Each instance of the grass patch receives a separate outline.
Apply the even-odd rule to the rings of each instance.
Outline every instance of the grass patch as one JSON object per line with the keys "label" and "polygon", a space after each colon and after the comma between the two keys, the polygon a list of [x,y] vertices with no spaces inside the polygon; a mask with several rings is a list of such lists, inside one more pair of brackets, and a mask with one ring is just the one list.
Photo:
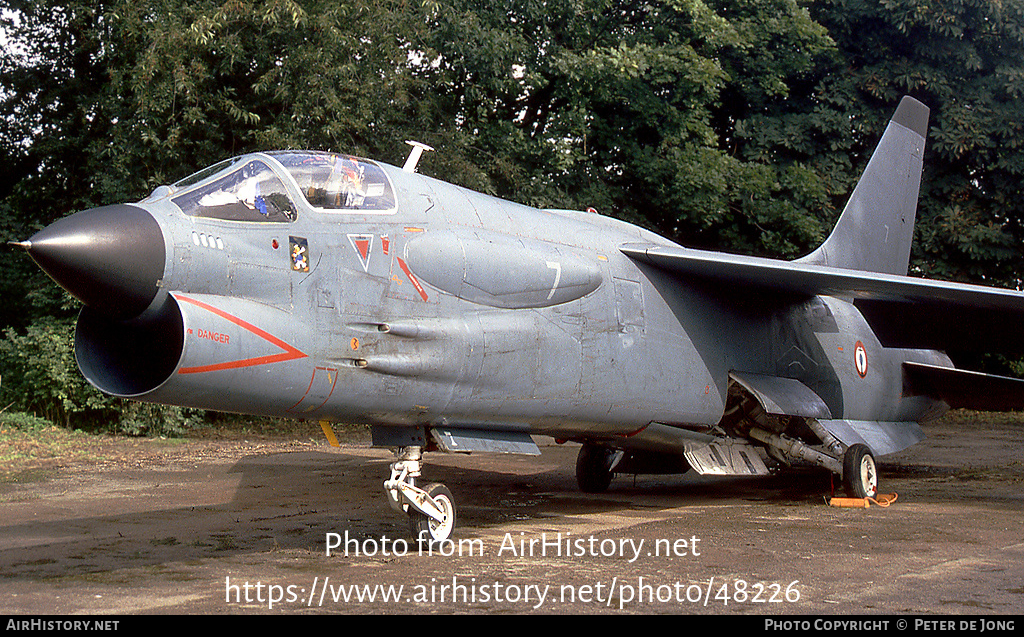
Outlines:
{"label": "grass patch", "polygon": [[63,464],[72,461],[95,461],[103,459],[91,443],[94,436],[80,432],[63,429],[52,425],[24,428],[0,422],[0,483],[20,483],[44,480]]}

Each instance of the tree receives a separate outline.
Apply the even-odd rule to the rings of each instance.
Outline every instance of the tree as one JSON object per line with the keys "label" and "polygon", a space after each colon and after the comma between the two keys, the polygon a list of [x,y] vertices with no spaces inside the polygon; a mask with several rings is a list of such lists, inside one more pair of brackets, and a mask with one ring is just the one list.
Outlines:
{"label": "tree", "polygon": [[[789,254],[822,234],[817,225],[801,219],[806,207],[824,199],[823,190],[807,172],[793,167],[779,176],[765,157],[746,158],[736,154],[736,119],[770,99],[784,100],[803,87],[819,56],[831,49],[831,40],[796,2],[787,0],[633,2],[608,0],[561,2],[526,0],[500,4],[466,0],[443,3],[433,16],[428,56],[437,61],[435,86],[444,90],[450,120],[463,132],[440,133],[478,168],[466,182],[487,191],[539,206],[566,207],[589,206],[657,230],[687,244]],[[806,199],[794,206],[786,196],[793,191]],[[780,242],[780,237],[796,235],[795,243]]]}
{"label": "tree", "polygon": [[[103,43],[107,29],[101,17],[106,3],[13,2],[0,3],[0,22],[10,43],[0,58],[0,160],[5,168],[0,173],[0,232],[4,241],[24,239],[38,228],[70,212],[99,203],[93,178],[99,161],[95,155],[110,132],[113,113],[100,97],[106,90],[104,67],[96,62],[104,57]],[[39,285],[35,266],[23,258],[5,258],[0,266],[0,292],[5,300],[0,313],[1,324],[22,330],[41,314],[69,319],[72,312],[64,308],[63,297],[53,285]]]}
{"label": "tree", "polygon": [[905,94],[913,95],[932,108],[912,267],[913,273],[949,279],[1019,287],[1022,257],[1024,206],[1024,100],[1024,1],[952,0],[938,3],[921,0],[831,0],[813,4],[813,17],[827,27],[839,46],[841,64],[822,78],[817,95],[831,117],[855,122],[856,157],[863,158],[867,149],[864,140],[876,139],[885,123],[881,115]]}

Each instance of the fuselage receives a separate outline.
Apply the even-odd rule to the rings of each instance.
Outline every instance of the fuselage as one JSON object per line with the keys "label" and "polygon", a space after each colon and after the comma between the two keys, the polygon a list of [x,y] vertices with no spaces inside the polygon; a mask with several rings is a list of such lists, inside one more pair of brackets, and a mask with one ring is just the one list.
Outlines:
{"label": "fuselage", "polygon": [[917,420],[935,406],[930,401],[902,397],[902,361],[949,364],[940,352],[883,349],[853,304],[838,298],[772,299],[685,281],[625,256],[618,247],[633,242],[673,245],[670,241],[630,224],[593,213],[541,210],[482,195],[429,177],[364,160],[317,152],[248,155],[167,188],[134,205],[155,218],[164,239],[163,273],[148,309],[136,318],[110,318],[86,307],[77,334],[79,362],[88,379],[106,392],[151,401],[228,411],[325,420],[400,425],[468,423],[478,427],[516,427],[570,437],[626,435],[655,422],[694,428],[715,426],[726,411],[731,371],[799,379],[821,397],[836,418],[894,421]]}

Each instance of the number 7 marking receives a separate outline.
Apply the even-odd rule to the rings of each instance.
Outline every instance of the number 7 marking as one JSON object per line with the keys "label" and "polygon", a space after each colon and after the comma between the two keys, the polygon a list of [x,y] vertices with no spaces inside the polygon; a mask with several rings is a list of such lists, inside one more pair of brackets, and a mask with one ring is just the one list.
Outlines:
{"label": "number 7 marking", "polygon": [[559,262],[553,262],[547,261],[546,264],[548,268],[555,270],[555,277],[554,282],[550,291],[547,297],[547,300],[550,300],[553,296],[557,288],[560,281],[561,271],[561,267]]}

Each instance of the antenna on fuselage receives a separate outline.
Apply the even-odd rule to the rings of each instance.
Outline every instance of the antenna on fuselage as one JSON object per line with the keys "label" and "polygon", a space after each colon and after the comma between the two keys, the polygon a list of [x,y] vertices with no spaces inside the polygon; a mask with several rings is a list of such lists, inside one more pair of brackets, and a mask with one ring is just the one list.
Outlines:
{"label": "antenna on fuselage", "polygon": [[417,141],[406,140],[406,143],[413,147],[402,169],[407,172],[415,172],[416,167],[421,156],[424,151],[434,151],[434,149],[430,146]]}

